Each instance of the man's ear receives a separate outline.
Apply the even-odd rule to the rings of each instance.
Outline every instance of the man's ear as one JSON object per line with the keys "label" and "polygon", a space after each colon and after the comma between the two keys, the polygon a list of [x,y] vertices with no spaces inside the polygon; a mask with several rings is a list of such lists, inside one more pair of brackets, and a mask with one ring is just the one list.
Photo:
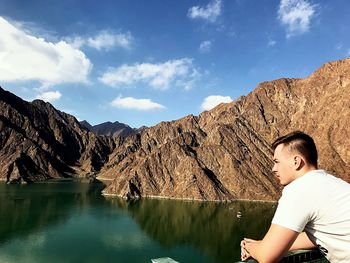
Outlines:
{"label": "man's ear", "polygon": [[300,170],[304,165],[304,161],[301,156],[297,155],[295,156],[294,156],[293,160],[294,164],[293,162],[294,167],[296,170]]}

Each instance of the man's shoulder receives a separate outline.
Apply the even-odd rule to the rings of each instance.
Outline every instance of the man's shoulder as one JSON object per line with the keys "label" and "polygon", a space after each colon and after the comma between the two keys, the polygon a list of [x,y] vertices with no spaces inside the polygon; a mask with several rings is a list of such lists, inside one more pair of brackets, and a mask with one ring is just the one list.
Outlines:
{"label": "man's shoulder", "polygon": [[302,195],[304,194],[309,196],[310,191],[312,190],[312,193],[315,198],[319,195],[323,196],[325,192],[333,191],[331,192],[337,191],[350,193],[350,184],[343,180],[330,174],[323,170],[312,170],[295,180],[285,187],[283,191],[283,195],[289,196],[290,195]]}
{"label": "man's shoulder", "polygon": [[311,170],[296,180],[295,181],[296,185],[298,184],[302,185],[300,184],[326,184],[330,181],[336,180],[338,179],[334,176],[328,173],[324,170]]}
{"label": "man's shoulder", "polygon": [[310,191],[311,188],[314,191],[321,188],[319,187],[322,185],[326,185],[327,183],[324,179],[329,176],[331,176],[324,171],[322,170],[312,170],[301,176],[286,186],[283,190],[283,195],[292,195],[296,194],[299,195],[303,193],[308,194]]}
{"label": "man's shoulder", "polygon": [[347,182],[338,177],[335,176],[329,173],[324,170],[313,170],[303,176],[305,181],[308,181],[312,183],[315,183],[316,185],[321,184],[329,186],[332,185],[342,185],[346,187],[350,187],[350,184]]}

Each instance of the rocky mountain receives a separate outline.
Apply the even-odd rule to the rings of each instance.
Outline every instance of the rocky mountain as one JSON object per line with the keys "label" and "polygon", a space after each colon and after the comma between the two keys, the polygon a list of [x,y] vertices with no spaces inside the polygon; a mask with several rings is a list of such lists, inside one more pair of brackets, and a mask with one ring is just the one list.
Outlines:
{"label": "rocky mountain", "polygon": [[271,172],[272,162],[272,152],[270,145],[277,137],[294,130],[302,130],[313,136],[318,146],[320,168],[325,169],[350,182],[350,127],[347,123],[350,119],[350,58],[326,64],[305,79],[282,79],[262,83],[251,93],[227,104],[222,104],[197,116],[190,115],[179,120],[161,123],[146,129],[141,133],[128,137],[120,147],[115,148],[108,161],[99,174],[99,178],[113,179],[112,183],[102,192],[106,195],[129,197],[155,197],[209,200],[228,200],[241,199],[276,200],[280,193],[280,187]]}
{"label": "rocky mountain", "polygon": [[79,123],[84,127],[93,132],[99,135],[104,135],[114,137],[120,136],[124,138],[128,137],[128,136],[137,132],[138,132],[138,129],[134,129],[127,125],[119,122],[117,121],[113,123],[111,122],[105,122],[97,125],[91,126],[87,121],[83,121]]}
{"label": "rocky mountain", "polygon": [[110,153],[121,141],[115,140],[105,137],[101,137],[83,128],[80,124],[73,116],[57,110],[50,104],[39,100],[35,100],[30,103],[23,100],[9,92],[0,88],[0,179],[9,182],[29,182],[53,178],[66,177],[70,177],[93,176],[102,166],[107,160]]}
{"label": "rocky mountain", "polygon": [[101,136],[90,131],[89,127],[78,122],[73,116],[57,110],[51,104],[38,100],[29,103],[0,88],[0,179],[9,182],[30,182],[62,177],[83,177],[88,176],[111,180],[111,184],[102,192],[106,195],[129,197],[151,197],[225,201],[239,199],[276,200],[280,193],[280,186],[271,173],[272,157],[271,143],[276,137],[296,129],[305,131],[313,136],[318,146],[320,167],[329,171],[350,182],[350,155],[348,149],[350,145],[350,129],[346,122],[350,119],[350,58],[326,64],[305,79],[282,79],[262,83],[251,93],[227,104],[222,104],[197,116],[190,115],[176,121],[162,122],[153,127],[145,128],[125,138],[121,136]]}
{"label": "rocky mountain", "polygon": [[81,126],[86,129],[90,131],[92,131],[93,127],[90,123],[85,120],[81,121],[80,122]]}

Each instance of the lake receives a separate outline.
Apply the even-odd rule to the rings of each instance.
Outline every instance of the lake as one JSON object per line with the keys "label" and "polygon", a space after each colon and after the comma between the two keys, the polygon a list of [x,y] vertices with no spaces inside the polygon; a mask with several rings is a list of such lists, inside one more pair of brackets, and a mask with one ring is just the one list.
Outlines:
{"label": "lake", "polygon": [[[4,263],[25,262],[23,263],[58,262],[72,263],[79,262],[145,262],[150,263],[153,258],[169,257],[180,262],[206,262],[210,263],[235,262],[240,258],[240,240],[244,237],[261,238],[269,227],[276,204],[259,202],[238,202],[226,203],[147,199],[132,201],[116,198],[103,197],[100,193],[104,186],[101,182],[87,183],[60,180],[28,185],[8,185],[0,182],[0,262]],[[242,218],[237,218],[237,212],[242,212]]]}

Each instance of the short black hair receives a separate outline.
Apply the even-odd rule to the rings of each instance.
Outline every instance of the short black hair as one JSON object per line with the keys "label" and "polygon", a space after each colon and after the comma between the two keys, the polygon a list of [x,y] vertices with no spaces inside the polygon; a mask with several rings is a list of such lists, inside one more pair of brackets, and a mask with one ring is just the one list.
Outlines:
{"label": "short black hair", "polygon": [[318,156],[317,149],[314,141],[311,136],[310,136],[303,132],[299,131],[294,131],[292,132],[287,134],[281,137],[280,137],[273,142],[272,145],[273,150],[275,150],[278,145],[283,144],[284,146],[288,146],[290,150],[294,150],[301,154],[309,164],[315,165],[317,168],[317,164]]}

